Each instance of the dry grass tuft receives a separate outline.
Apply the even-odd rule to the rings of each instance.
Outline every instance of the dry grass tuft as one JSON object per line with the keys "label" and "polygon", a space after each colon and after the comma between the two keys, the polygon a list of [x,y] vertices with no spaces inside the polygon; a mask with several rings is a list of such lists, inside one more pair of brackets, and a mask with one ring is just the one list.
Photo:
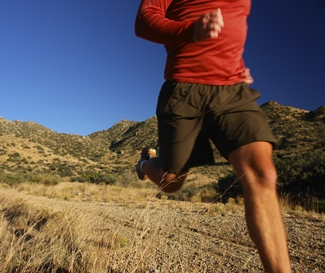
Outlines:
{"label": "dry grass tuft", "polygon": [[[164,226],[171,222],[180,209],[184,211],[201,211],[202,207],[199,198],[193,198],[192,202],[181,203],[167,200],[160,200],[156,198],[157,190],[147,189],[122,188],[117,186],[99,185],[79,183],[61,183],[57,185],[48,186],[24,183],[15,186],[15,190],[1,183],[0,188],[0,238],[1,242],[0,253],[0,272],[6,273],[53,272],[87,272],[91,273],[112,272],[141,272],[149,267],[148,260],[151,268],[158,266],[159,261],[149,260],[152,253],[156,251],[155,245],[167,243],[157,241],[157,234],[164,232]],[[97,210],[106,203],[123,207],[134,206],[140,209],[137,217],[131,221],[132,228],[126,233],[113,224],[124,218],[111,220],[109,214]],[[203,213],[215,213],[214,204],[204,205]],[[225,205],[222,212],[228,210]],[[130,222],[124,224],[129,228]],[[153,217],[160,221],[152,221]],[[158,209],[165,206],[166,210]],[[65,200],[70,203],[65,205]],[[233,203],[231,210],[234,211]]]}
{"label": "dry grass tuft", "polygon": [[[107,268],[113,263],[110,257],[112,252],[122,248],[126,247],[131,243],[129,239],[119,234],[118,230],[110,230],[106,228],[106,223],[99,218],[83,212],[82,208],[77,214],[75,210],[69,210],[69,208],[57,208],[41,209],[37,206],[32,205],[18,198],[11,204],[9,199],[2,198],[0,207],[1,211],[0,220],[0,238],[1,242],[0,255],[0,272],[18,272],[22,273],[33,272],[107,272]],[[15,193],[11,197],[15,197]]]}
{"label": "dry grass tuft", "polygon": [[[45,272],[68,273],[147,272],[156,268],[158,272],[201,272],[188,261],[189,248],[193,242],[188,236],[182,237],[178,228],[182,227],[184,235],[193,232],[203,239],[213,233],[210,229],[210,225],[202,216],[209,216],[216,220],[221,216],[220,224],[224,215],[237,215],[239,219],[243,219],[243,198],[234,199],[229,198],[227,203],[207,204],[201,203],[200,196],[193,196],[191,202],[179,202],[168,200],[166,196],[162,195],[161,199],[157,199],[157,190],[148,188],[126,188],[110,185],[98,185],[83,183],[63,183],[48,186],[24,183],[11,188],[0,183],[0,273],[41,273]],[[196,250],[197,259],[207,254],[199,248],[210,247],[201,243]],[[167,247],[171,252],[164,253],[164,258],[158,254],[161,247]],[[292,208],[288,200],[283,199],[282,207],[288,210]],[[301,207],[296,206],[292,213],[304,213]],[[184,226],[183,220],[188,214],[190,221]],[[227,244],[224,253],[219,254],[224,258],[227,254]],[[214,241],[212,236],[207,242]]]}

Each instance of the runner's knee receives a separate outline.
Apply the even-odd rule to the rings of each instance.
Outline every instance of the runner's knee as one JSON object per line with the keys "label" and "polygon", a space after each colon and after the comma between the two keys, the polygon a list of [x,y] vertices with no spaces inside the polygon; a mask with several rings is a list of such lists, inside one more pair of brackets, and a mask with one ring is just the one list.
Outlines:
{"label": "runner's knee", "polygon": [[263,189],[276,190],[277,178],[277,173],[275,168],[273,167],[268,167],[270,168],[258,169],[254,169],[254,168],[249,171],[246,172],[241,178],[242,184],[244,188],[247,187],[255,187],[256,189],[256,186],[263,188]]}

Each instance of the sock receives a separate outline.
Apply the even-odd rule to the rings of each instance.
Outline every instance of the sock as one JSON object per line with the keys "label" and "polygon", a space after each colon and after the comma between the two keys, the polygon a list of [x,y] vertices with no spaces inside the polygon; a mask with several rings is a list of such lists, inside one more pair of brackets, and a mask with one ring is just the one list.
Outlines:
{"label": "sock", "polygon": [[142,169],[143,165],[147,160],[143,160],[142,162],[141,160],[140,166],[140,170],[144,173]]}

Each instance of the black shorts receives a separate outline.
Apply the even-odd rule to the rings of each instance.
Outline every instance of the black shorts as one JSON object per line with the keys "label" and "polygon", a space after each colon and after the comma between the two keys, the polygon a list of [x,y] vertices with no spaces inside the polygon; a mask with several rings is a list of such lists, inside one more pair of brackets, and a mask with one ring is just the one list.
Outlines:
{"label": "black shorts", "polygon": [[257,91],[250,88],[244,83],[226,86],[213,86],[200,84],[184,83],[178,83],[166,81],[162,87],[159,95],[156,113],[158,121],[159,154],[161,161],[161,166],[163,170],[170,173],[179,174],[186,172],[192,167],[214,163],[213,152],[209,140],[211,140],[222,155],[227,159],[230,153],[240,147],[246,144],[258,141],[265,141],[275,144],[275,137],[269,127],[268,122],[264,113],[255,101],[261,94]]}

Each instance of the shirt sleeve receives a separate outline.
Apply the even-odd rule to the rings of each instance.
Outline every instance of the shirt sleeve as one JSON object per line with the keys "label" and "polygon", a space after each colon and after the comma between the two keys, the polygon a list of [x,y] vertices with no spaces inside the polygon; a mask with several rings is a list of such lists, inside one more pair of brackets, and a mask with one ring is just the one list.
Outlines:
{"label": "shirt sleeve", "polygon": [[193,22],[177,21],[166,18],[166,13],[169,6],[173,0],[142,0],[136,17],[135,28],[135,33],[137,36],[156,43],[165,44],[176,44],[184,42],[193,42],[193,34],[194,24]]}

